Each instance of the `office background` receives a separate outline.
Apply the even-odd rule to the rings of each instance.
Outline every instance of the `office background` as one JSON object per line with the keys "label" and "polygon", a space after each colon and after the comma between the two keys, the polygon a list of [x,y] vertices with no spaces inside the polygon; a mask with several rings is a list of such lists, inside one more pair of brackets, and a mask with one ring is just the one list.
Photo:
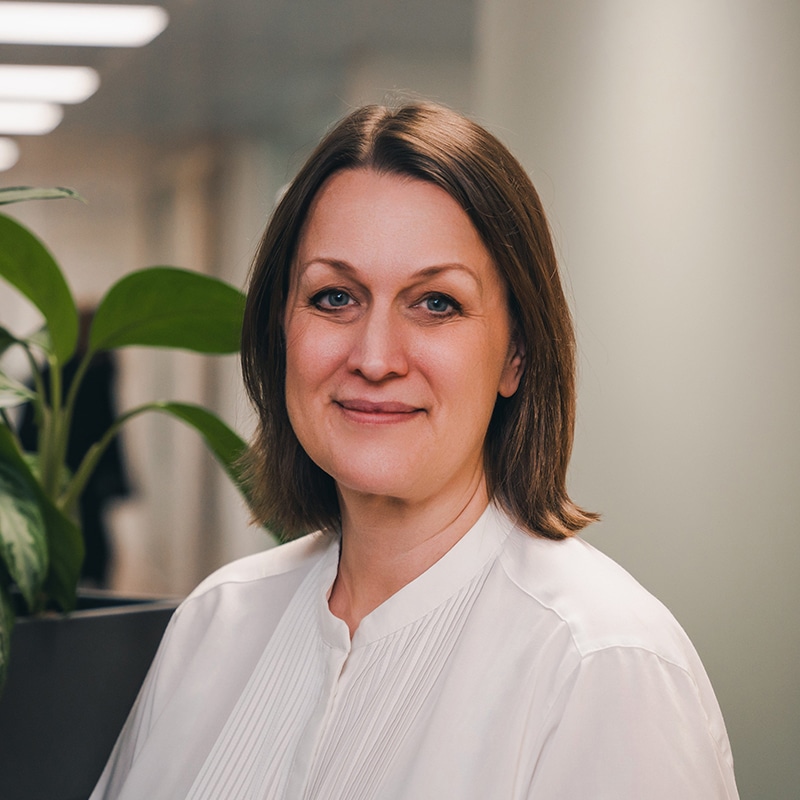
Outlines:
{"label": "office background", "polygon": [[[792,0],[357,0],[170,0],[170,26],[147,47],[124,50],[0,45],[0,63],[83,63],[99,70],[101,87],[86,103],[66,109],[64,122],[49,135],[18,137],[20,160],[0,177],[4,185],[68,185],[89,201],[29,204],[11,211],[47,241],[83,302],[91,305],[120,274],[149,264],[174,263],[243,284],[255,245],[277,194],[327,125],[354,105],[400,96],[422,96],[448,103],[478,118],[505,141],[529,169],[548,209],[577,323],[581,396],[570,487],[576,500],[604,516],[586,538],[618,560],[670,607],[695,642],[715,687],[729,727],[742,799],[786,800],[797,797],[800,771],[800,421],[800,5]],[[270,544],[265,534],[248,526],[246,514],[195,436],[166,418],[132,422],[123,439],[136,494],[112,511],[117,558],[113,585],[127,591],[184,593],[219,564]],[[234,361],[130,349],[121,355],[121,406],[160,395],[208,403],[243,433],[252,425]],[[35,324],[34,312],[4,287],[0,289],[0,311],[19,325]]]}

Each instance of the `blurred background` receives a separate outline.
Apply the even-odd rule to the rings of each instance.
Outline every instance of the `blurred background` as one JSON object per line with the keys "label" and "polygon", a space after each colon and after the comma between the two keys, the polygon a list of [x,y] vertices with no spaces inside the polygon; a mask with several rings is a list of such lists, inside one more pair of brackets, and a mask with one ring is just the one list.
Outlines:
{"label": "blurred background", "polygon": [[[800,785],[800,422],[800,4],[790,0],[212,0],[162,0],[169,19],[165,30],[141,47],[0,44],[0,64],[79,66],[95,69],[100,85],[86,101],[64,106],[63,120],[50,133],[20,134],[7,122],[0,150],[8,159],[1,185],[72,186],[88,200],[33,203],[8,210],[47,241],[84,306],[94,304],[118,277],[137,267],[172,263],[221,277],[241,287],[274,198],[330,123],[360,103],[421,96],[453,105],[488,126],[520,157],[540,191],[552,224],[577,325],[580,353],[579,419],[570,481],[574,499],[604,516],[586,537],[621,563],[669,606],[694,640],[713,682],[729,727],[742,799],[790,800]],[[122,439],[132,492],[110,511],[114,552],[111,586],[123,592],[184,594],[219,564],[272,544],[267,534],[248,525],[247,515],[194,434],[165,417],[134,419]],[[120,353],[118,399],[119,408],[160,397],[205,403],[246,436],[252,425],[235,360],[132,349]],[[38,318],[5,284],[0,287],[0,316],[17,332],[34,328]]]}

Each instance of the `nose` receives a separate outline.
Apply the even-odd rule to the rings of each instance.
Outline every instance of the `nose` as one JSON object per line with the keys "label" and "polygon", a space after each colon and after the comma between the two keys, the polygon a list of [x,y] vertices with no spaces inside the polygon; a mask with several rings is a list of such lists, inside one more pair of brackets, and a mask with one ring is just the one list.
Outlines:
{"label": "nose", "polygon": [[353,340],[347,363],[348,368],[371,382],[379,382],[391,377],[403,376],[408,370],[407,353],[402,328],[402,320],[394,319],[389,311],[372,308],[364,317],[354,333]]}

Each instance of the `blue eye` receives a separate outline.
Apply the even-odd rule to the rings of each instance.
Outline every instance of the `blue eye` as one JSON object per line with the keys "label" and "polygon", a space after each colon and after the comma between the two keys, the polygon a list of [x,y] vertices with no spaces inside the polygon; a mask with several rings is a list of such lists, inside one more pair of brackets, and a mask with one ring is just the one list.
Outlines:
{"label": "blue eye", "polygon": [[337,307],[346,306],[350,298],[348,294],[342,291],[335,291],[328,293],[327,297],[331,306]]}
{"label": "blue eye", "polygon": [[446,315],[451,314],[459,310],[458,304],[451,298],[442,294],[433,294],[424,299],[424,305],[427,310],[438,315]]}
{"label": "blue eye", "polygon": [[312,299],[313,304],[319,308],[329,310],[329,309],[346,307],[352,299],[348,293],[342,290],[332,289],[334,290],[326,290],[315,295]]}

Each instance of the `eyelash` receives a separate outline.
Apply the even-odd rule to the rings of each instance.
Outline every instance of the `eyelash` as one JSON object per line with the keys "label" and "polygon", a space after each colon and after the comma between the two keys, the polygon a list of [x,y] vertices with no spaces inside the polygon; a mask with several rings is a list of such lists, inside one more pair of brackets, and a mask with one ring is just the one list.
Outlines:
{"label": "eyelash", "polygon": [[[434,292],[426,295],[416,303],[414,307],[422,307],[436,318],[447,318],[462,313],[462,307],[455,299],[448,295],[440,292]],[[318,292],[310,298],[310,303],[315,307],[323,312],[332,313],[339,309],[348,307],[351,303],[346,301],[342,306],[330,302],[324,303],[327,298],[328,302],[334,295],[349,301],[354,301],[353,297],[344,289],[330,288]],[[444,311],[438,311],[426,305],[432,301],[442,301],[450,307]]]}

